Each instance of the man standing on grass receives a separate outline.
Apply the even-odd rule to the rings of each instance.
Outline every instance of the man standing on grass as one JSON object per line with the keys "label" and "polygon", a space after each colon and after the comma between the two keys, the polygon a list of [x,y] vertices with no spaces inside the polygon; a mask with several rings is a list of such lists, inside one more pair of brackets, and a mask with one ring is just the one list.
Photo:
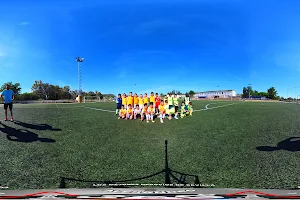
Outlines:
{"label": "man standing on grass", "polygon": [[169,106],[169,108],[170,110],[173,106],[173,98],[172,93],[169,93],[169,96],[167,98]]}
{"label": "man standing on grass", "polygon": [[1,96],[3,101],[4,101],[5,118],[4,120],[6,121],[8,120],[7,113],[7,109],[9,106],[9,108],[11,115],[11,121],[13,121],[13,114],[12,110],[13,104],[14,97],[15,99],[14,92],[10,89],[10,85],[8,84],[7,83],[6,88],[2,93]]}

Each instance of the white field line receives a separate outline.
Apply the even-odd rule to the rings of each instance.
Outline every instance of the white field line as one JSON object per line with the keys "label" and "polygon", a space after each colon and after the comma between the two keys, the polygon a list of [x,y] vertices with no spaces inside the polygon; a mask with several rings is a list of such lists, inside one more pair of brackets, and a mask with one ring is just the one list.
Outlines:
{"label": "white field line", "polygon": [[47,108],[43,107],[27,107],[23,106],[25,107],[16,107],[19,109],[67,109],[80,108],[84,108],[84,106],[77,106],[63,107],[59,106],[55,107],[47,107],[49,108],[45,107]]}
{"label": "white field line", "polygon": [[209,103],[211,104],[207,104],[205,107],[206,110],[210,108],[207,107],[212,104],[218,104],[216,103]]}
{"label": "white field line", "polygon": [[116,111],[108,110],[101,109],[89,107],[84,106],[86,107],[83,108],[88,108],[89,109],[102,111],[107,112],[114,112]]}
{"label": "white field line", "polygon": [[234,105],[239,103],[234,103],[230,104],[226,104],[221,106],[211,107],[207,107],[212,104],[207,104],[205,107],[205,109],[195,110],[194,111],[194,112],[203,111],[214,109],[224,107]]}
{"label": "white field line", "polygon": [[[71,107],[65,106],[66,107],[62,106],[58,106],[58,104],[56,104],[56,107],[60,109],[67,109],[80,108],[84,108],[84,106],[69,106]],[[48,109],[48,108],[47,107],[47,109]]]}
{"label": "white field line", "polygon": [[[216,104],[217,103],[211,103],[211,104],[207,104],[205,107],[205,109],[194,110],[194,112],[203,111],[214,109],[224,107],[234,105],[239,103],[225,104],[227,105],[225,105],[213,107],[207,107],[212,104]],[[106,112],[110,112],[113,113],[116,111],[110,110],[105,110],[103,109],[90,107],[84,106],[84,108],[95,110]]]}

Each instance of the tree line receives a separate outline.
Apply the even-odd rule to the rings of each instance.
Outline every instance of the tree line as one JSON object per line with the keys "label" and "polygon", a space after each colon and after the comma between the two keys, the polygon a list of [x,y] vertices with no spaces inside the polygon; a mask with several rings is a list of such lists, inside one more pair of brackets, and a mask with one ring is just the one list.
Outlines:
{"label": "tree line", "polygon": [[179,95],[186,95],[187,94],[191,97],[196,93],[192,90],[188,91],[190,92],[183,93],[178,90],[173,90],[167,93],[169,93]]}
{"label": "tree line", "polygon": [[271,87],[266,91],[268,92],[258,92],[257,90],[253,90],[252,86],[246,86],[248,87],[243,87],[243,91],[242,96],[243,98],[247,98],[252,97],[252,98],[259,97],[264,97],[269,99],[276,100],[283,99],[283,97],[278,96],[275,87]]}
{"label": "tree line", "polygon": [[[5,83],[1,86],[0,91],[1,93],[5,88],[7,84],[9,84],[14,92],[16,97],[16,100],[22,101],[23,100],[57,100],[64,99],[75,100],[78,94],[78,90],[71,90],[70,86],[65,86],[61,87],[57,85],[54,85],[49,83],[45,83],[40,80],[41,81],[35,81],[32,86],[31,89],[32,92],[27,92],[21,93],[22,88],[21,87],[20,83],[15,83],[9,82]],[[97,91],[90,91],[86,92],[81,90],[81,94],[84,96],[93,96],[101,98],[99,99],[110,98],[115,98],[115,94],[102,94],[101,92]]]}
{"label": "tree line", "polygon": [[[78,94],[78,90],[71,90],[70,86],[64,86],[62,87],[48,83],[45,83],[40,80],[34,82],[31,88],[32,92],[27,92],[21,93],[22,89],[20,83],[13,83],[11,82],[5,83],[1,86],[0,91],[1,93],[5,88],[8,83],[16,95],[16,100],[54,100],[67,99],[71,100],[71,99],[75,100]],[[280,98],[277,94],[275,87],[271,87],[265,92],[258,92],[257,90],[253,90],[252,86],[243,87],[242,98],[246,98],[253,97],[265,97],[269,99],[279,100],[280,99],[285,99],[282,97]],[[100,99],[109,98],[107,99],[115,98],[115,94],[103,94],[98,91],[81,91],[82,96],[92,96],[99,97]],[[184,95],[187,93],[183,93],[178,90],[173,90],[168,93],[180,95]],[[192,98],[195,93],[192,89],[188,93]],[[161,92],[160,96],[165,96]]]}

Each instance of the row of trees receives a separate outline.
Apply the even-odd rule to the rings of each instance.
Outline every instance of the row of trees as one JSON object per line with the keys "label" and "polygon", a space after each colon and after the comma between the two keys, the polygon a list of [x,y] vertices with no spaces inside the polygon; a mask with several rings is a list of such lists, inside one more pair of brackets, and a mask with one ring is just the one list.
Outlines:
{"label": "row of trees", "polygon": [[[75,99],[78,93],[78,90],[73,90],[68,86],[61,87],[57,85],[53,85],[49,83],[45,83],[40,80],[34,82],[31,88],[32,92],[21,93],[21,87],[20,83],[15,83],[9,82],[2,85],[0,89],[0,92],[5,89],[6,84],[10,85],[12,90],[15,92],[17,100],[36,100],[43,99],[48,100],[71,99]],[[265,97],[269,99],[273,99],[278,100],[280,99],[275,88],[271,87],[265,92],[258,92],[257,90],[253,90],[252,85],[247,87],[243,87],[243,91],[242,96],[244,98],[253,97]],[[97,96],[101,99],[106,98],[115,98],[115,94],[103,94],[98,91],[94,91],[84,92],[83,90],[82,95],[85,96]],[[174,90],[168,93],[180,95],[185,94],[177,90]],[[192,98],[195,93],[192,89],[188,93]],[[164,94],[160,94],[160,96],[164,96]]]}
{"label": "row of trees", "polygon": [[271,87],[266,91],[268,92],[258,92],[257,90],[253,90],[252,86],[247,86],[249,87],[243,87],[243,92],[242,97],[245,98],[249,98],[249,96],[252,97],[265,97],[269,99],[278,100],[281,98],[277,95],[277,92],[275,88],[276,87]]}
{"label": "row of trees", "polygon": [[[184,95],[187,93],[182,93],[182,92],[175,90],[170,91],[172,92],[168,92],[168,93],[180,95]],[[192,97],[195,93],[193,90],[189,90],[191,91],[187,92],[189,95],[190,96]]]}
{"label": "row of trees", "polygon": [[[22,87],[21,89],[20,83],[13,83],[11,82],[5,83],[1,86],[0,91],[0,92],[4,90],[6,86],[6,84],[9,84],[16,95],[16,100],[49,100],[70,99],[75,99],[78,93],[78,91],[77,90],[73,90],[68,86],[61,87],[57,85],[53,85],[49,83],[44,83],[41,81],[35,81],[32,86],[31,88],[32,92],[29,92],[21,93]],[[114,98],[115,96],[116,95],[110,94],[102,94],[101,92],[97,91],[92,91],[86,92],[82,91],[82,95],[85,96],[97,96],[101,98],[99,99],[108,98]]]}

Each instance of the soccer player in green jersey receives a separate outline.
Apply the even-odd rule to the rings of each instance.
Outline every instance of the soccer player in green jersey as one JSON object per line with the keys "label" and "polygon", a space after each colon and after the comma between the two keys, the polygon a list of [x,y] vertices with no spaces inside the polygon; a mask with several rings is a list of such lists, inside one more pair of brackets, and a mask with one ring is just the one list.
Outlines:
{"label": "soccer player in green jersey", "polygon": [[177,95],[175,94],[173,98],[173,103],[175,107],[175,117],[173,118],[178,119],[178,108],[179,108]]}
{"label": "soccer player in green jersey", "polygon": [[171,93],[170,92],[168,97],[167,97],[169,108],[170,110],[172,106],[173,108],[173,98]]}
{"label": "soccer player in green jersey", "polygon": [[188,107],[188,112],[190,116],[192,116],[193,110],[192,106],[192,102],[189,102]]}
{"label": "soccer player in green jersey", "polygon": [[185,101],[185,105],[188,105],[190,101],[190,98],[188,93],[186,93]]}
{"label": "soccer player in green jersey", "polygon": [[187,113],[185,102],[182,102],[181,107],[181,118],[185,118],[183,117],[186,116],[186,111]]}

